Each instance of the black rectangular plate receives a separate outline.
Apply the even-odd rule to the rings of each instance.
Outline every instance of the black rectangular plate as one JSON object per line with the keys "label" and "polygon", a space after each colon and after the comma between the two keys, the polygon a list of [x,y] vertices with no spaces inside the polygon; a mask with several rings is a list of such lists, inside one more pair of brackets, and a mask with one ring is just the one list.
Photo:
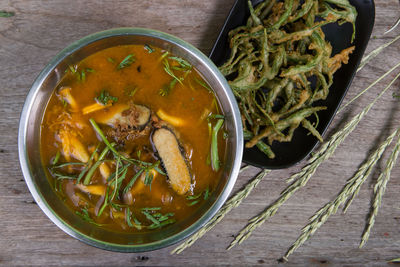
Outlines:
{"label": "black rectangular plate", "polygon": [[[354,42],[351,45],[352,27],[351,23],[346,23],[340,26],[337,24],[330,24],[323,27],[326,38],[331,44],[333,49],[331,54],[333,55],[352,45],[356,46],[355,50],[350,56],[348,64],[342,66],[334,75],[333,83],[330,88],[330,92],[326,100],[317,102],[318,105],[327,106],[327,110],[318,112],[320,122],[317,129],[320,133],[324,134],[333,118],[347,91],[355,74],[371,35],[375,17],[375,6],[373,0],[350,0],[351,4],[357,9],[358,15],[356,21],[356,33]],[[308,156],[315,147],[319,141],[300,126],[295,132],[292,141],[283,143],[273,142],[272,149],[276,155],[275,159],[270,159],[255,147],[244,150],[244,154],[243,161],[252,165],[263,168],[276,169],[287,168],[299,162]],[[217,66],[221,66],[228,58],[230,54],[228,35],[229,31],[237,27],[245,24],[250,14],[248,9],[246,0],[237,0],[234,4],[217,39],[211,52],[210,57]],[[261,2],[260,0],[252,0],[254,6]]]}

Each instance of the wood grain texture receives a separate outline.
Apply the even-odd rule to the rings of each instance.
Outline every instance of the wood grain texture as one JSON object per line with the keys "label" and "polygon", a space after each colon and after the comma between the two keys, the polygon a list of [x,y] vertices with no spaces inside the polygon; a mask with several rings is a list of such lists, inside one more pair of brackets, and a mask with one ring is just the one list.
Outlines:
{"label": "wood grain texture", "polygon": [[[222,24],[234,0],[157,0],[135,1],[109,0],[105,1],[79,1],[1,0],[0,10],[14,11],[16,15],[10,18],[0,18],[0,229],[0,265],[78,265],[93,266],[108,265],[112,266],[131,265],[278,265],[277,261],[297,237],[310,216],[324,204],[333,198],[371,150],[400,124],[400,102],[391,96],[393,91],[400,95],[399,82],[377,104],[341,146],[330,160],[322,164],[307,186],[295,194],[272,219],[256,230],[245,243],[227,252],[225,248],[250,217],[254,216],[274,200],[285,186],[285,179],[301,167],[304,163],[291,168],[272,172],[239,207],[234,210],[208,234],[180,255],[170,255],[171,247],[150,253],[126,254],[104,251],[84,244],[70,237],[55,226],[34,203],[21,174],[18,161],[17,138],[19,115],[31,83],[49,60],[68,44],[90,33],[116,27],[132,26],[153,28],[178,36],[193,44],[205,53],[209,52]],[[307,242],[293,255],[285,266],[385,266],[387,260],[400,256],[400,178],[400,166],[395,166],[377,220],[366,248],[357,249],[370,206],[372,183],[379,175],[377,170],[364,186],[346,215],[336,214]],[[344,102],[346,102],[400,60],[400,42],[396,42],[357,74]],[[386,36],[381,34],[400,16],[400,7],[397,0],[376,0],[376,20],[372,38],[367,49],[367,53],[400,33],[400,27]],[[395,75],[390,76],[335,118],[328,132],[328,137],[345,123],[347,119],[362,109]],[[241,174],[235,187],[235,192],[260,170],[251,168]],[[378,170],[383,169],[384,161],[380,161]]]}

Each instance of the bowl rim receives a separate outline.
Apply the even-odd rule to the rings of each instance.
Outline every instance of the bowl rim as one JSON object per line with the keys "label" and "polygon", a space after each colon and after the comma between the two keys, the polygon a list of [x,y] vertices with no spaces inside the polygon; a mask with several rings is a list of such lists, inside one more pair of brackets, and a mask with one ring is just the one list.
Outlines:
{"label": "bowl rim", "polygon": [[[240,117],[240,113],[234,96],[225,78],[220,72],[216,66],[206,55],[189,43],[177,37],[157,30],[141,28],[124,27],[126,28],[116,28],[94,33],[84,37],[72,43],[62,50],[47,64],[34,81],[26,97],[25,102],[20,117],[18,135],[18,150],[20,166],[26,183],[34,199],[40,208],[53,223],[66,233],[75,238],[89,245],[106,250],[122,252],[141,252],[159,249],[172,245],[188,237],[196,232],[210,220],[224,204],[233,188],[239,174],[243,153],[243,138],[242,123]],[[235,143],[236,153],[233,158],[233,162],[231,170],[231,175],[221,192],[215,201],[202,216],[192,224],[175,234],[163,239],[144,244],[130,244],[126,245],[113,243],[100,240],[83,233],[71,226],[56,213],[45,200],[37,185],[32,178],[32,174],[28,158],[26,145],[27,141],[28,117],[40,88],[48,76],[59,63],[78,50],[91,43],[107,38],[118,36],[130,36],[132,35],[146,36],[164,40],[181,47],[188,51],[210,70],[224,90],[232,109],[232,116],[235,127],[235,134],[237,138]]]}

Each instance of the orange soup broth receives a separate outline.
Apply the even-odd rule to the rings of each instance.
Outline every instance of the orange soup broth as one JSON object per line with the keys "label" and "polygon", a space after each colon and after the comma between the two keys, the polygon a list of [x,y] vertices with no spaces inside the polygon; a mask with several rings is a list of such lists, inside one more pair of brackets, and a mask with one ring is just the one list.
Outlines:
{"label": "orange soup broth", "polygon": [[[180,118],[185,122],[182,126],[172,127],[185,152],[185,156],[192,178],[191,191],[185,195],[178,195],[171,188],[166,177],[157,172],[150,186],[141,187],[139,193],[133,194],[133,204],[130,209],[137,218],[146,225],[151,224],[139,210],[145,207],[161,207],[161,213],[173,212],[177,222],[189,216],[202,204],[205,190],[211,191],[218,183],[223,167],[217,172],[212,170],[209,160],[211,138],[209,132],[207,117],[208,113],[221,114],[221,109],[212,92],[203,87],[198,81],[205,82],[194,68],[189,72],[181,83],[177,83],[166,96],[160,95],[160,89],[169,84],[173,78],[164,71],[163,59],[167,59],[171,67],[177,63],[170,59],[171,53],[163,57],[164,51],[154,47],[154,52],[150,53],[141,45],[125,45],[110,48],[100,51],[86,58],[75,66],[76,74],[69,70],[52,95],[46,109],[41,127],[41,153],[44,166],[50,166],[57,152],[62,148],[56,133],[60,116],[64,112],[70,116],[71,127],[77,132],[77,137],[91,153],[98,144],[102,143],[99,154],[105,146],[96,134],[89,122],[89,118],[99,119],[107,114],[108,108],[83,115],[81,109],[95,103],[95,98],[105,89],[113,96],[118,97],[117,103],[132,103],[147,106],[154,113],[161,109],[169,115]],[[125,221],[126,209],[118,210],[107,206],[101,216],[97,216],[105,197],[82,192],[76,185],[75,180],[57,180],[49,173],[50,181],[69,207],[79,212],[83,206],[87,208],[92,219],[97,223],[116,231],[137,231],[134,227],[129,227]],[[141,161],[156,162],[149,136],[145,136],[131,141],[126,141],[122,148],[118,148],[121,152],[128,151],[130,157],[137,158],[138,149],[141,153]],[[70,106],[61,100],[57,92],[63,86],[71,87],[71,94],[77,102],[79,110],[72,110]],[[222,133],[225,129],[222,128],[218,137],[219,156],[224,164],[226,141]],[[117,68],[119,63],[129,54],[134,54],[135,61],[131,65],[121,69]],[[89,184],[106,184],[97,169]],[[121,188],[125,186],[137,171],[131,167],[128,172]],[[190,205],[193,201],[187,199],[188,195],[202,194],[199,203]],[[175,76],[182,77],[185,72],[174,70]],[[119,204],[124,204],[122,197],[114,201]],[[107,134],[107,126],[101,125],[103,132]],[[110,164],[111,172],[115,172],[115,165]],[[137,179],[133,188],[137,188],[140,179]],[[109,141],[113,141],[112,136],[106,136]],[[65,158],[61,156],[60,162],[66,162]],[[82,77],[82,70],[88,70]],[[110,151],[107,158],[112,159]],[[210,120],[214,126],[216,120]]]}

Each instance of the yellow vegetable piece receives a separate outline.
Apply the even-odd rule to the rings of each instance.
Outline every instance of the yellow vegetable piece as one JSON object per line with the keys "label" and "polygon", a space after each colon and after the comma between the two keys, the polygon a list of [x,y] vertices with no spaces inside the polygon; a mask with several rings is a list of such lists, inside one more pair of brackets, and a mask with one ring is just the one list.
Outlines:
{"label": "yellow vegetable piece", "polygon": [[74,98],[71,94],[71,88],[69,87],[62,87],[61,89],[60,87],[59,93],[63,100],[67,102],[75,112],[76,111],[79,109],[78,106],[78,105]]}
{"label": "yellow vegetable piece", "polygon": [[82,162],[88,162],[89,158],[89,155],[86,149],[79,139],[77,138],[69,132],[65,130],[60,130],[58,134],[59,137],[62,143],[62,149],[63,155],[67,161],[69,161],[71,156]]}
{"label": "yellow vegetable piece", "polygon": [[108,165],[104,162],[99,166],[100,173],[104,179],[107,179],[110,175],[110,169]]}
{"label": "yellow vegetable piece", "polygon": [[176,127],[182,126],[185,125],[185,121],[183,119],[173,116],[169,115],[166,113],[161,109],[159,109],[156,114],[157,114],[158,117],[172,125]]}
{"label": "yellow vegetable piece", "polygon": [[111,106],[111,104],[103,105],[98,103],[94,103],[94,104],[87,106],[82,109],[82,114],[84,115],[97,111],[101,110],[110,106]]}
{"label": "yellow vegetable piece", "polygon": [[106,190],[106,186],[104,185],[88,185],[86,186],[82,184],[78,184],[76,185],[81,191],[92,194],[93,195],[97,195],[101,196],[105,195]]}

